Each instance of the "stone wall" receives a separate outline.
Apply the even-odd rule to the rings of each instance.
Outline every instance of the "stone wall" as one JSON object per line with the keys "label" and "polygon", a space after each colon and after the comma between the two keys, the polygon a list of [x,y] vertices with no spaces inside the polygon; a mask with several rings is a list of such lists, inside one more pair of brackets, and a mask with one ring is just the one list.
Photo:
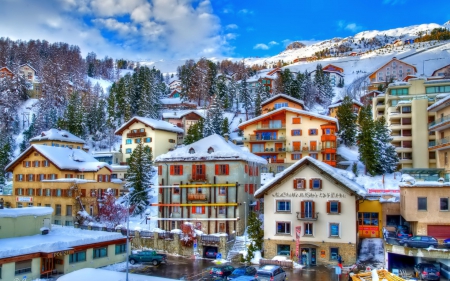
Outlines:
{"label": "stone wall", "polygon": [[[300,250],[302,247],[309,248],[316,248],[316,253],[317,265],[336,265],[338,261],[330,259],[330,248],[339,248],[339,254],[341,255],[345,265],[349,264],[353,264],[356,262],[357,250],[357,246],[354,244],[345,243],[317,242],[313,244],[300,244]],[[264,258],[271,259],[277,255],[277,244],[290,245],[292,255],[295,255],[296,243],[295,241],[290,242],[285,240],[264,240]]]}

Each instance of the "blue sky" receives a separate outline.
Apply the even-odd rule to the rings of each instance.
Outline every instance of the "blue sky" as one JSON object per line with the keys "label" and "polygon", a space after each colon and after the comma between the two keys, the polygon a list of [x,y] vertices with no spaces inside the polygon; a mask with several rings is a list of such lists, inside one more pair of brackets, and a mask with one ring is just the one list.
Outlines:
{"label": "blue sky", "polygon": [[205,57],[212,58],[240,58],[254,56],[264,57],[275,55],[285,49],[286,45],[294,41],[311,42],[352,35],[365,30],[382,30],[426,23],[435,23],[442,24],[450,19],[450,0],[419,1],[415,0],[342,0],[338,1],[304,0],[280,0],[276,1],[258,0],[128,0],[0,0],[0,13],[3,23],[0,27],[0,37],[25,40],[34,39],[44,39],[50,42],[64,42],[79,45],[84,55],[93,50],[101,57],[108,55],[109,57],[148,60],[167,60]]}

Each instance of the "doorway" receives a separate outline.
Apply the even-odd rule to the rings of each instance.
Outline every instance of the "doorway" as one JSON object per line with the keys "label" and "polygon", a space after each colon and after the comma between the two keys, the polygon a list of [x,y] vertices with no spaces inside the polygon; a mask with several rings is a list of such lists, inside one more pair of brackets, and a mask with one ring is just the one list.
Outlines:
{"label": "doorway", "polygon": [[300,263],[301,264],[305,266],[314,266],[317,264],[316,261],[316,249],[314,248],[301,248],[300,257],[299,259]]}
{"label": "doorway", "polygon": [[41,270],[40,274],[42,275],[47,274],[47,275],[53,273],[51,272],[55,269],[54,266],[54,258],[41,258]]}

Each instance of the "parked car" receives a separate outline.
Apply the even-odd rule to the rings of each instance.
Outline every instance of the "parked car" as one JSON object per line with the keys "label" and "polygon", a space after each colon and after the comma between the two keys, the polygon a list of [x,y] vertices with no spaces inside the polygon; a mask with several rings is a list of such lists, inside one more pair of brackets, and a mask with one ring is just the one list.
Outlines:
{"label": "parked car", "polygon": [[396,231],[396,235],[398,239],[403,239],[407,238],[412,237],[412,233],[411,235],[408,230],[404,229],[400,229]]}
{"label": "parked car", "polygon": [[257,271],[253,266],[241,266],[243,267],[236,268],[228,278],[228,280],[235,280],[237,277],[242,276],[252,276],[254,277]]}
{"label": "parked car", "polygon": [[436,248],[438,244],[438,242],[436,238],[429,236],[411,236],[413,237],[406,238],[399,241],[399,244],[405,247],[423,248],[427,248],[431,247],[432,248]]}
{"label": "parked car", "polygon": [[399,245],[397,235],[395,231],[386,231],[384,234],[384,235],[386,242],[386,243],[394,245]]}
{"label": "parked car", "polygon": [[289,255],[291,254],[290,251],[280,251],[280,253],[279,251],[277,255],[291,256]]}
{"label": "parked car", "polygon": [[436,280],[440,280],[440,274],[439,270],[432,264],[430,263],[420,263],[416,265],[415,264],[414,269],[415,277],[419,278],[419,280],[431,280],[435,281]]}
{"label": "parked car", "polygon": [[256,277],[258,281],[284,281],[286,278],[286,274],[284,270],[279,266],[275,265],[264,265],[257,270]]}
{"label": "parked car", "polygon": [[206,249],[205,253],[205,257],[207,258],[211,258],[215,259],[218,253],[217,254],[217,249],[215,248],[209,248],[207,249]]}
{"label": "parked car", "polygon": [[449,248],[450,248],[450,238],[448,238],[444,240],[443,243],[444,247]]}
{"label": "parked car", "polygon": [[403,230],[407,232],[411,232],[409,230],[409,226],[403,225],[399,225],[397,226],[396,227],[396,231]]}
{"label": "parked car", "polygon": [[132,264],[139,263],[150,262],[155,266],[161,263],[165,263],[167,258],[168,257],[164,254],[159,254],[155,252],[157,251],[141,251],[136,253],[132,253],[129,257],[129,262]]}
{"label": "parked car", "polygon": [[257,278],[254,276],[240,276],[234,279],[232,280],[235,281],[257,281]]}
{"label": "parked car", "polygon": [[210,276],[215,277],[227,277],[231,275],[235,268],[233,266],[229,265],[217,265],[210,268]]}

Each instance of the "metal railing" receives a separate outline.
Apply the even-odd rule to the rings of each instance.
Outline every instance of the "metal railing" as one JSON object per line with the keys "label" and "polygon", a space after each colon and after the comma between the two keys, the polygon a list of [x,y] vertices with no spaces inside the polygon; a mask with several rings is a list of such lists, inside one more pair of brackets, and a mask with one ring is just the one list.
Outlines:
{"label": "metal railing", "polygon": [[444,116],[440,118],[438,118],[434,121],[430,122],[428,127],[430,128],[434,126],[445,122],[450,121],[450,115],[445,115],[447,116]]}
{"label": "metal railing", "polygon": [[429,143],[428,147],[432,147],[442,145],[450,144],[450,136],[447,137],[435,140],[429,141]]}
{"label": "metal railing", "polygon": [[318,212],[315,213],[311,212],[297,212],[297,219],[300,220],[317,220],[318,218]]}
{"label": "metal railing", "polygon": [[244,138],[244,140],[257,141],[285,141],[286,139],[285,137],[281,137],[267,136],[263,136],[251,135],[248,137]]}
{"label": "metal railing", "polygon": [[257,129],[279,129],[286,128],[286,124],[287,123],[283,122],[280,124],[262,124],[257,126]]}
{"label": "metal railing", "polygon": [[208,244],[219,244],[220,242],[220,237],[211,235],[201,235],[201,243]]}
{"label": "metal railing", "polygon": [[140,237],[143,238],[147,238],[154,239],[154,232],[148,231],[141,231],[140,233]]}
{"label": "metal railing", "polygon": [[127,133],[127,137],[129,138],[136,137],[144,137],[146,136],[146,132],[138,132],[134,133]]}
{"label": "metal railing", "polygon": [[174,233],[168,232],[159,232],[158,235],[158,239],[173,240],[174,238]]}

